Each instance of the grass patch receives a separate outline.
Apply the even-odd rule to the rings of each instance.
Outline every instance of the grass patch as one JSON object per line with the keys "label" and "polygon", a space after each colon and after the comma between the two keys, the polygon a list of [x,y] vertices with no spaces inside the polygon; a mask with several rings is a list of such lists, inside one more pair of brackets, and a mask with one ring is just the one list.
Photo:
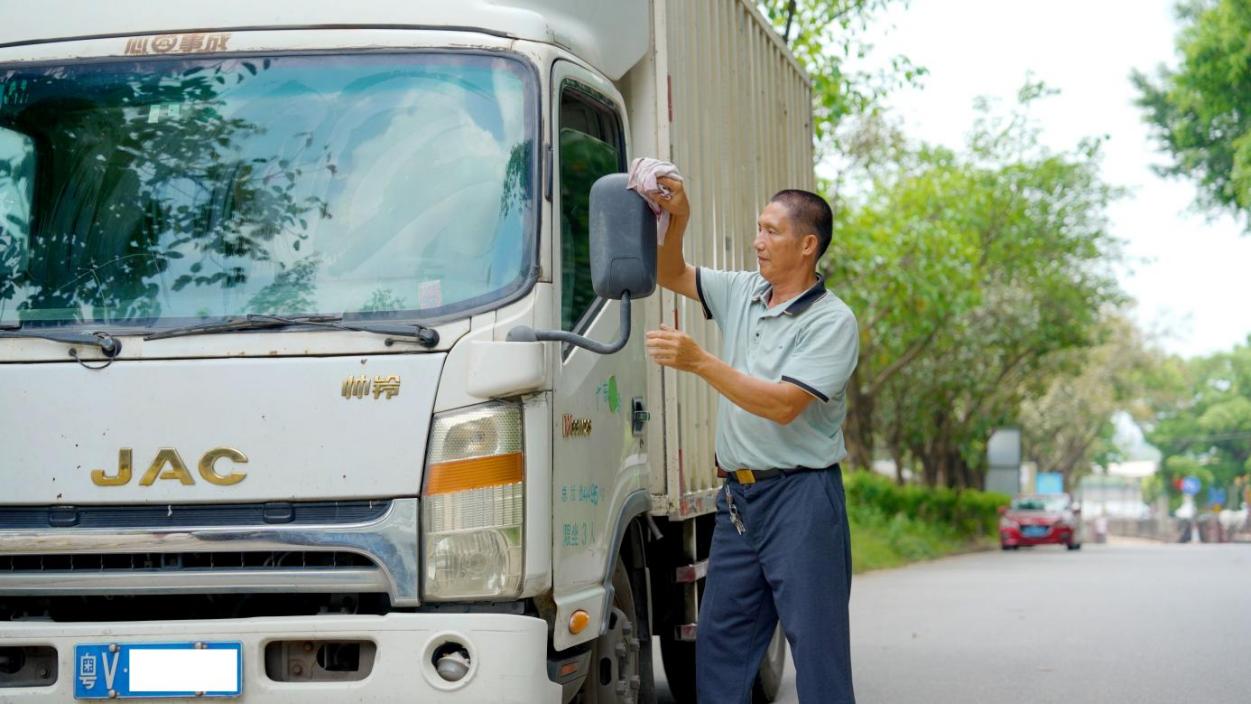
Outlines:
{"label": "grass patch", "polygon": [[930,559],[987,547],[992,542],[989,536],[964,536],[950,526],[917,519],[900,514],[889,516],[873,506],[849,507],[849,515],[854,573],[899,566],[912,562]]}
{"label": "grass patch", "polygon": [[943,487],[933,488],[915,485],[898,486],[890,478],[865,471],[854,471],[843,475],[851,534],[854,573],[903,565],[909,563],[993,546],[997,538],[998,508],[1010,503],[1007,495],[967,489],[959,491]]}

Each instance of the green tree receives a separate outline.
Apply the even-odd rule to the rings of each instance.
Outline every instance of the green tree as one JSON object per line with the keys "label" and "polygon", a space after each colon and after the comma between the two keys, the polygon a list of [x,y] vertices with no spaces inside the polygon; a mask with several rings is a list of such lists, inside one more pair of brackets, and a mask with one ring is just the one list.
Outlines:
{"label": "green tree", "polygon": [[1228,500],[1237,503],[1238,490],[1246,480],[1239,478],[1251,475],[1251,337],[1246,343],[1235,347],[1232,351],[1184,361],[1174,359],[1169,372],[1157,379],[1153,419],[1148,425],[1147,439],[1160,450],[1164,457],[1162,472],[1165,488],[1176,503],[1178,494],[1174,481],[1185,476],[1197,476],[1203,484],[1202,499],[1211,488],[1226,490]]}
{"label": "green tree", "polygon": [[837,149],[838,145],[830,143],[834,130],[845,117],[871,112],[886,93],[900,85],[915,83],[926,72],[903,56],[892,57],[887,70],[868,72],[850,67],[854,59],[864,58],[873,47],[865,41],[865,32],[871,22],[892,5],[906,3],[908,0],[760,0],[759,7],[811,78],[813,91],[814,129],[820,154],[821,147]]}
{"label": "green tree", "polygon": [[1041,470],[1062,473],[1066,488],[1072,488],[1079,477],[1100,461],[1115,455],[1112,440],[1115,430],[1113,414],[1122,410],[1135,411],[1134,402],[1141,398],[1140,373],[1157,362],[1156,354],[1150,350],[1133,324],[1121,316],[1112,316],[1103,322],[1105,343],[1093,349],[1071,352],[1071,365],[1081,370],[1075,374],[1060,374],[1054,378],[1043,395],[1025,400],[1019,415],[1024,441],[1024,456]]}
{"label": "green tree", "polygon": [[1161,66],[1154,78],[1137,71],[1131,77],[1139,93],[1138,103],[1152,126],[1163,151],[1171,157],[1171,163],[1157,169],[1161,174],[1191,178],[1199,184],[1199,205],[1246,214],[1251,207],[1251,112],[1246,109],[1251,100],[1251,37],[1251,5],[1243,0],[1189,0],[1178,5],[1178,19],[1183,24],[1176,40],[1181,65],[1175,70]]}
{"label": "green tree", "polygon": [[1117,247],[1105,228],[1104,208],[1119,192],[1103,183],[1098,172],[1100,143],[1091,140],[1059,154],[1040,145],[1037,126],[1029,118],[1029,104],[1049,94],[1039,83],[1023,87],[1018,108],[1003,116],[985,105],[964,152],[924,146],[910,148],[893,138],[868,140],[890,153],[859,160],[866,168],[864,195],[842,207],[836,228],[839,233],[824,264],[828,277],[857,313],[861,324],[861,357],[849,387],[850,406],[847,430],[853,466],[866,466],[880,440],[899,461],[906,454],[922,464],[928,482],[980,486],[985,439],[994,426],[1014,419],[1024,398],[1043,393],[1051,378],[1066,369],[1055,355],[1097,345],[1101,311],[1122,299],[1107,264]]}

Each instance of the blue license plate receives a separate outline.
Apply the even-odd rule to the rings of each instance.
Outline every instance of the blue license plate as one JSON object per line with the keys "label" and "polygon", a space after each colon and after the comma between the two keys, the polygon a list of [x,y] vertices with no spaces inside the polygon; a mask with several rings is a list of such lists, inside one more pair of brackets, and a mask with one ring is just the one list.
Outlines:
{"label": "blue license plate", "polygon": [[104,643],[75,645],[75,699],[170,698],[238,697],[242,693],[243,673],[242,644],[237,642],[177,642],[173,643]]}
{"label": "blue license plate", "polygon": [[1026,526],[1022,528],[1022,536],[1032,538],[1043,537],[1047,535],[1049,531],[1049,526]]}

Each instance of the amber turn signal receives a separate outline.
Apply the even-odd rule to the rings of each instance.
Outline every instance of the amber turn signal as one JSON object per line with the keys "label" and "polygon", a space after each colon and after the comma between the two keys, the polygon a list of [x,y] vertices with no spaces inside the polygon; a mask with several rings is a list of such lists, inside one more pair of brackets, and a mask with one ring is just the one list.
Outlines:
{"label": "amber turn signal", "polygon": [[522,482],[524,478],[524,462],[522,453],[506,454],[431,464],[429,471],[429,476],[426,483],[425,495],[435,495]]}
{"label": "amber turn signal", "polygon": [[570,616],[569,630],[572,634],[576,635],[582,632],[590,623],[590,618],[588,613],[584,610],[578,609]]}

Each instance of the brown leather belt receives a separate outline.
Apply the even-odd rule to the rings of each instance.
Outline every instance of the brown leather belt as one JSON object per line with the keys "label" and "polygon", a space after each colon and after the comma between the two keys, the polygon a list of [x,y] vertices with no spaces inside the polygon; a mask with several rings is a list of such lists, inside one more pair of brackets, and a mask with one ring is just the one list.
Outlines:
{"label": "brown leather belt", "polygon": [[836,463],[828,467],[820,468],[797,467],[793,468],[775,468],[759,470],[745,469],[739,469],[727,471],[717,466],[717,478],[727,478],[740,484],[752,484],[764,480],[787,476],[804,472],[836,470],[840,469],[840,465]]}

